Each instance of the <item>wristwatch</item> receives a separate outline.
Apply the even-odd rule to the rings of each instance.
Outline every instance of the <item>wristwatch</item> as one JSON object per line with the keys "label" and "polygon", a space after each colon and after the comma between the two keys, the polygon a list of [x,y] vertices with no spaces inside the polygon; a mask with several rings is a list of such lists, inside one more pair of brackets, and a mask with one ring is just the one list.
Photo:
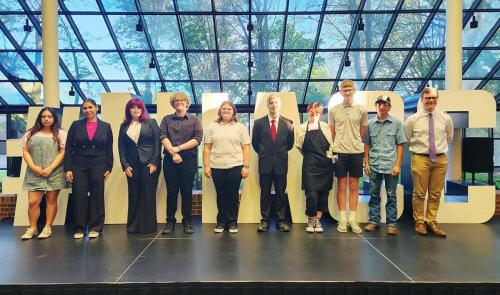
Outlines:
{"label": "wristwatch", "polygon": [[243,165],[243,167],[248,169],[249,167],[249,165]]}

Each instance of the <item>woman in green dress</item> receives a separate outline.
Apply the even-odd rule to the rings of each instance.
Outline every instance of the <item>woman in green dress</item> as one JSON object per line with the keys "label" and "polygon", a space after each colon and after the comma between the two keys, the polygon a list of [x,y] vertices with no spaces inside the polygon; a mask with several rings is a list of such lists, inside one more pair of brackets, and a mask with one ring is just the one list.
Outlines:
{"label": "woman in green dress", "polygon": [[[26,162],[28,167],[23,184],[23,190],[28,191],[28,197],[29,201],[28,214],[30,226],[26,231],[21,238],[26,241],[37,235],[39,239],[47,238],[51,236],[52,232],[51,226],[57,213],[57,198],[60,190],[67,187],[62,164],[64,157],[66,139],[67,133],[60,128],[58,117],[52,108],[44,107],[39,113],[36,119],[35,125],[25,133],[22,139],[23,157]],[[41,233],[38,235],[37,226],[37,222],[40,215],[40,204],[44,193],[46,196],[46,223]]]}

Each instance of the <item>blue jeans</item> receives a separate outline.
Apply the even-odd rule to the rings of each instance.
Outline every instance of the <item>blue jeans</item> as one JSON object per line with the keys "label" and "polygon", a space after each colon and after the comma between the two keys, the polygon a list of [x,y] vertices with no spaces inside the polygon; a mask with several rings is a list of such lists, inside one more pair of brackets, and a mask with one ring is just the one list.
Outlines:
{"label": "blue jeans", "polygon": [[370,190],[369,213],[369,223],[378,224],[380,223],[380,200],[381,202],[380,192],[383,179],[384,180],[387,195],[386,212],[386,225],[391,226],[395,226],[397,222],[397,201],[396,190],[399,179],[399,176],[393,176],[390,174],[379,173],[371,169],[369,178],[370,182]]}

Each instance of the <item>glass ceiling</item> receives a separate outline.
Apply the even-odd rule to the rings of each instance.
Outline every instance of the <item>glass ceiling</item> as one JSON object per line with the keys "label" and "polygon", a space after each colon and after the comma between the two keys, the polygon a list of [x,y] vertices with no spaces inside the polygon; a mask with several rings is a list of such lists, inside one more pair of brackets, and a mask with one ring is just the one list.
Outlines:
{"label": "glass ceiling", "polygon": [[[76,104],[89,97],[99,101],[101,92],[129,92],[142,97],[146,103],[154,103],[154,92],[183,90],[191,95],[195,105],[200,103],[202,92],[227,92],[236,104],[254,104],[257,91],[296,91],[298,104],[328,98],[342,79],[353,79],[361,90],[392,90],[404,97],[412,96],[428,84],[444,89],[445,1],[439,0],[165,0],[59,0],[60,97],[62,104]],[[41,24],[41,0],[0,0],[0,105],[18,105],[43,104]],[[500,39],[499,32],[500,0],[463,0],[463,89],[485,89],[500,100]],[[478,28],[470,28],[474,17],[478,24]]]}

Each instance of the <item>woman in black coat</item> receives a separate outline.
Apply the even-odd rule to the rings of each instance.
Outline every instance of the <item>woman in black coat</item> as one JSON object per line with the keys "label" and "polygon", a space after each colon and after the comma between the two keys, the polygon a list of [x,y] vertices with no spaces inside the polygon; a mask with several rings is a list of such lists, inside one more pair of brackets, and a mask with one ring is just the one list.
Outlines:
{"label": "woman in black coat", "polygon": [[95,101],[91,99],[88,99],[83,102],[82,108],[85,118],[73,122],[68,132],[64,162],[64,169],[66,172],[66,178],[68,182],[72,183],[72,194],[75,199],[74,206],[74,214],[76,229],[74,236],[75,239],[82,239],[88,228],[88,238],[97,238],[102,231],[105,218],[104,195],[104,183],[110,175],[113,164],[113,137],[111,127],[109,124],[97,118],[98,107]]}
{"label": "woman in black coat", "polygon": [[157,231],[156,204],[156,190],[160,168],[160,151],[159,128],[156,121],[148,117],[144,104],[139,98],[133,98],[127,103],[125,111],[125,119],[120,128],[118,141],[120,160],[123,170],[127,176],[128,188],[128,207],[127,230],[130,233],[149,233]]}

